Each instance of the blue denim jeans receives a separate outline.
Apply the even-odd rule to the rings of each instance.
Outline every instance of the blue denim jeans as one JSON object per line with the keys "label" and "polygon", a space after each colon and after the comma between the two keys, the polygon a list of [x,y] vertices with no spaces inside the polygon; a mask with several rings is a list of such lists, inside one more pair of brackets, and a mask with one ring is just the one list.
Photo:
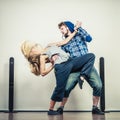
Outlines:
{"label": "blue denim jeans", "polygon": [[81,71],[80,72],[79,76],[82,75],[86,76],[84,77],[89,77],[94,64],[95,57],[94,54],[90,53],[89,53],[85,55],[80,57],[72,58],[67,61],[60,64],[56,64],[55,67],[56,84],[56,86],[51,97],[52,100],[60,102],[60,100],[61,102],[64,96],[66,84],[69,76],[71,72]]}
{"label": "blue denim jeans", "polygon": [[[93,89],[93,96],[101,96],[102,84],[102,82],[98,73],[96,69],[95,68],[94,66],[91,71],[89,79],[87,79],[87,81],[89,84]],[[71,73],[69,76],[66,86],[65,90],[64,97],[69,97],[69,95],[72,90],[76,85],[78,83],[80,72],[74,72],[76,73]]]}

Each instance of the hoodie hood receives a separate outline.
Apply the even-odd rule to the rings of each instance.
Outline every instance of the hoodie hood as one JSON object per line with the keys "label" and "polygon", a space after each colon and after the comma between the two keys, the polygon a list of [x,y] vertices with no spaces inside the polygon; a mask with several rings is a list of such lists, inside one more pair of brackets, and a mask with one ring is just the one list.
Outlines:
{"label": "hoodie hood", "polygon": [[72,22],[68,21],[64,21],[65,25],[68,27],[71,32],[74,32],[74,24]]}

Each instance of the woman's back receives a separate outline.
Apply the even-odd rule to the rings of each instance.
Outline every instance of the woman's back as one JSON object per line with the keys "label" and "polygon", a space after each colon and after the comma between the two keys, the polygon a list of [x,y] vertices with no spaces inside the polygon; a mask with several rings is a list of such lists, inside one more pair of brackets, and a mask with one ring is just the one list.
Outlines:
{"label": "woman's back", "polygon": [[59,64],[68,60],[69,58],[69,54],[63,51],[60,47],[56,46],[51,46],[47,48],[47,50],[45,54],[47,54],[50,60],[51,60],[54,55],[55,55],[59,56],[57,58],[54,62],[56,62],[53,64]]}

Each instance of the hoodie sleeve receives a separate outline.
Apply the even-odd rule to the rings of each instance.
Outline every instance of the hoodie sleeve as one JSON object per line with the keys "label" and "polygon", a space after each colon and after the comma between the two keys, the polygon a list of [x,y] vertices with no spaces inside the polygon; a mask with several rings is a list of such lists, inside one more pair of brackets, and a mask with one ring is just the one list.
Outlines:
{"label": "hoodie sleeve", "polygon": [[91,42],[92,38],[87,32],[86,30],[85,30],[81,27],[79,27],[78,30],[78,35],[80,35],[83,39],[84,40],[87,42]]}

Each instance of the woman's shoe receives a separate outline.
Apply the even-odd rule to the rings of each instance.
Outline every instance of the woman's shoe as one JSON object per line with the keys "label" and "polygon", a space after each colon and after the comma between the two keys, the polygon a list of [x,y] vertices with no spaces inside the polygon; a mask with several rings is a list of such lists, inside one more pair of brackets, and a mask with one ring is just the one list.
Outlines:
{"label": "woman's shoe", "polygon": [[48,115],[60,115],[60,113],[56,111],[52,110],[49,110],[48,113]]}

